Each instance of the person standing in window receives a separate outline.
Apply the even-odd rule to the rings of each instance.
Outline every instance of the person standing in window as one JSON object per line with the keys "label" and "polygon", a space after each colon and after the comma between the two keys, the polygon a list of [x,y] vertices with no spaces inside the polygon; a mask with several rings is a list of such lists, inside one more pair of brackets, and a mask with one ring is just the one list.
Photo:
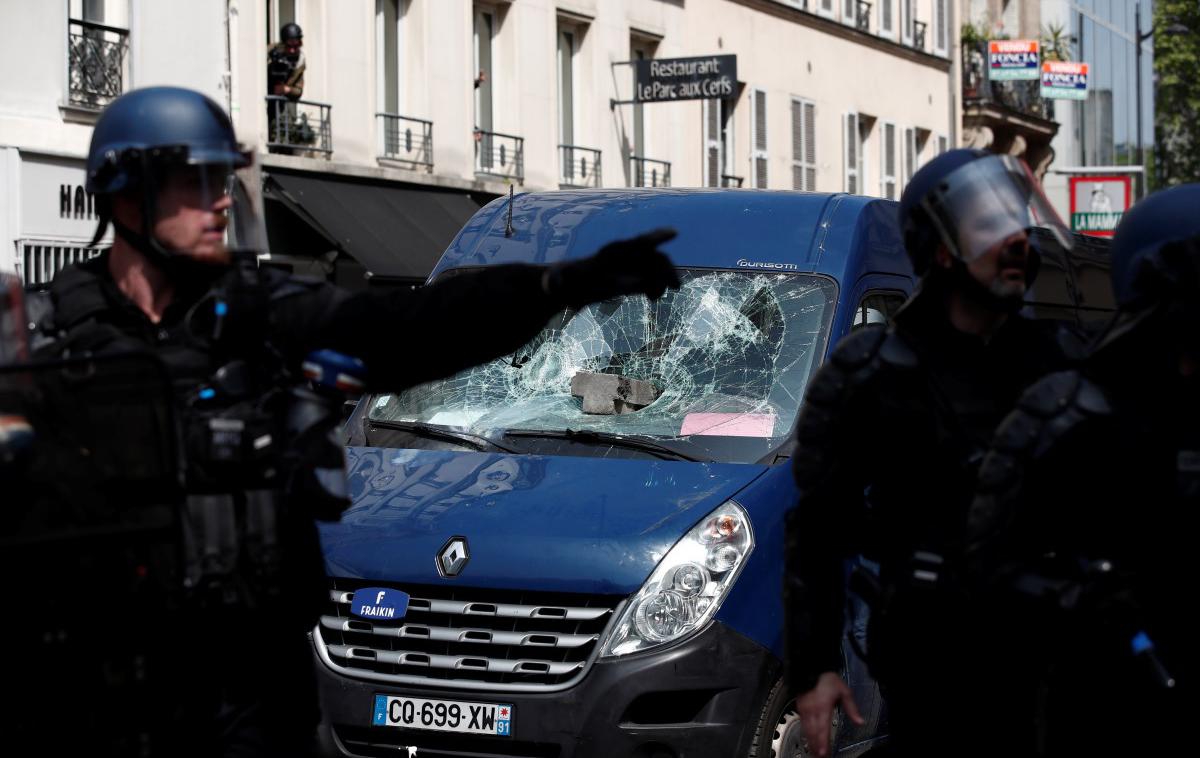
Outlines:
{"label": "person standing in window", "polygon": [[280,35],[281,41],[272,46],[268,54],[268,79],[270,94],[286,97],[293,101],[298,100],[303,94],[306,63],[302,49],[303,43],[303,31],[297,23],[288,23],[281,28]]}

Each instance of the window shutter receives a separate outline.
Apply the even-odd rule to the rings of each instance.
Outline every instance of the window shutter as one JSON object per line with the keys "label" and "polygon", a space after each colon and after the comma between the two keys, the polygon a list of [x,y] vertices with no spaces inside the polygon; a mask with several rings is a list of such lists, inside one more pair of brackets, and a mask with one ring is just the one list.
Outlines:
{"label": "window shutter", "polygon": [[706,179],[705,184],[709,187],[720,187],[721,162],[720,127],[720,102],[716,100],[703,100],[703,106],[704,116],[705,162]]}
{"label": "window shutter", "polygon": [[937,139],[937,151],[939,155],[948,151],[948,141],[947,136],[939,135]]}
{"label": "window shutter", "polygon": [[852,113],[844,115],[844,138],[845,150],[844,154],[845,170],[845,191],[852,194],[857,194],[861,192],[859,172],[860,149],[858,119],[857,114]]}
{"label": "window shutter", "polygon": [[768,150],[766,93],[760,90],[754,90],[754,151],[753,155],[754,175],[754,186],[760,188],[766,188],[768,179]]}
{"label": "window shutter", "polygon": [[915,130],[911,128],[905,128],[903,132],[905,154],[904,179],[905,183],[910,181],[916,169],[917,151],[916,152]]}
{"label": "window shutter", "polygon": [[856,25],[856,18],[857,0],[844,0],[843,7],[843,18],[844,22],[850,25]]}
{"label": "window shutter", "polygon": [[896,176],[896,129],[893,123],[885,123],[882,130],[883,148],[883,168],[881,180],[881,193],[883,197],[893,200],[897,198]]}
{"label": "window shutter", "polygon": [[816,191],[816,161],[815,138],[815,105],[807,101],[804,106],[805,142],[805,189],[809,191]]}
{"label": "window shutter", "polygon": [[880,11],[880,32],[890,36],[894,35],[893,4],[895,0],[878,0]]}
{"label": "window shutter", "polygon": [[933,11],[934,17],[934,42],[935,50],[944,54],[947,50],[948,43],[947,36],[947,0],[934,0],[934,7]]}
{"label": "window shutter", "polygon": [[900,7],[901,39],[904,44],[913,45],[913,4],[912,0],[900,0]]}
{"label": "window shutter", "polygon": [[805,190],[804,169],[805,145],[804,103],[792,98],[791,103],[792,135],[792,188],[798,190]]}

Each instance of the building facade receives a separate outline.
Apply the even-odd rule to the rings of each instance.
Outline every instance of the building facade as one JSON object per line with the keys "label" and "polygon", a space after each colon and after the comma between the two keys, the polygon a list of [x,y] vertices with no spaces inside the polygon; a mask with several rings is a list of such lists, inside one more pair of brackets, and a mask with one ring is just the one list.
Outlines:
{"label": "building facade", "polygon": [[226,103],[225,7],[223,3],[167,3],[144,0],[0,0],[0,270],[17,271],[30,283],[45,282],[66,263],[87,256],[96,226],[94,202],[84,191],[84,158],[98,111],[120,92],[136,87],[167,83],[186,84]]}
{"label": "building facade", "polygon": [[[240,138],[261,153],[262,181],[273,252],[282,258],[316,260],[327,274],[332,262],[357,261],[364,270],[416,281],[477,204],[508,191],[604,186],[732,186],[858,193],[897,198],[906,180],[924,161],[960,141],[959,12],[953,0],[212,0],[64,0],[60,2],[0,1],[5,19],[0,50],[7,64],[0,72],[0,195],[61,198],[29,185],[25,163],[58,159],[79,172],[96,111],[109,99],[91,71],[101,69],[95,53],[72,56],[77,38],[85,48],[100,36],[123,49],[117,89],[170,82],[200,89],[229,109]],[[736,81],[722,99],[634,103],[634,60],[736,55]],[[92,230],[76,212],[73,188],[70,220],[52,205],[54,233],[12,216],[24,202],[3,201],[8,217],[0,229],[0,268],[30,270],[20,251],[33,240],[84,243]],[[267,51],[289,20],[302,25],[307,69],[300,102],[276,101],[268,95]]]}
{"label": "building facade", "polygon": [[[1108,2],[1104,0],[1042,0],[1046,21],[1068,30],[1075,59],[1089,63],[1089,92],[1086,100],[1060,103],[1057,111],[1061,127],[1053,145],[1057,158],[1055,169],[1045,179],[1046,192],[1064,219],[1070,218],[1072,207],[1070,177],[1090,174],[1128,176],[1132,201],[1139,193],[1141,174],[1133,170],[1141,164],[1137,147],[1139,106],[1137,46],[1141,44],[1141,105],[1143,153],[1147,158],[1152,151],[1154,138],[1153,38],[1134,41],[1138,30],[1136,14],[1140,7],[1142,33],[1149,32],[1153,25],[1153,2]],[[1098,186],[1084,182],[1075,192],[1091,194]],[[1124,198],[1114,196],[1106,202],[1118,208],[1125,206]],[[1107,184],[1102,191],[1112,194],[1119,191]],[[1075,197],[1074,208],[1082,207],[1081,197]]]}

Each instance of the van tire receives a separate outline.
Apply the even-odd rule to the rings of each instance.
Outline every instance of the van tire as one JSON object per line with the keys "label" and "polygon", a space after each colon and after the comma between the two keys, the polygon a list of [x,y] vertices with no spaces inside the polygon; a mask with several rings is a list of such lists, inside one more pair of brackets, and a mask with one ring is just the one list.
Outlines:
{"label": "van tire", "polygon": [[[753,741],[748,752],[749,758],[809,758],[810,754],[805,746],[799,718],[794,706],[795,698],[787,694],[782,677],[773,685],[760,714]],[[841,716],[840,709],[835,709],[831,736],[832,752],[836,752],[837,740]]]}

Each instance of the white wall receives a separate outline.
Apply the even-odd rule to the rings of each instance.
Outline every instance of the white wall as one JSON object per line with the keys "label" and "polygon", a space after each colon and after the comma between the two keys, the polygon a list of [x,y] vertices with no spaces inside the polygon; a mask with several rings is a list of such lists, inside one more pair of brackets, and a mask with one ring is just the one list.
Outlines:
{"label": "white wall", "polygon": [[[750,179],[750,87],[762,87],[768,92],[770,187],[791,188],[790,95],[800,95],[817,103],[818,190],[842,190],[842,114],[856,110],[949,137],[956,133],[958,78],[937,67],[915,62],[893,50],[888,53],[731,0],[689,0],[679,3],[650,0],[493,0],[499,24],[494,53],[494,130],[525,138],[525,188],[557,188],[559,175],[556,43],[559,11],[586,18],[575,63],[575,144],[602,150],[604,186],[626,186],[633,120],[633,106],[608,104],[632,96],[632,69],[619,63],[629,60],[632,31],[661,37],[657,57],[737,54],[739,78],[748,84],[735,113],[735,172]],[[435,175],[474,181],[473,3],[469,0],[409,0],[400,44],[404,115],[434,121]],[[298,17],[304,29],[308,69],[304,99],[332,104],[334,163],[377,166],[375,2],[371,0],[329,2],[325,0],[298,0]],[[646,104],[646,156],[671,162],[674,186],[700,185],[703,180],[701,102]],[[237,38],[237,122],[242,139],[265,142],[265,2],[237,2],[241,7]],[[927,50],[933,52],[932,0],[917,0],[917,18],[929,23]],[[947,19],[948,54],[957,50],[957,13]],[[863,186],[867,192],[878,192],[878,171],[871,166]],[[937,144],[933,136],[921,156],[928,160]]]}

